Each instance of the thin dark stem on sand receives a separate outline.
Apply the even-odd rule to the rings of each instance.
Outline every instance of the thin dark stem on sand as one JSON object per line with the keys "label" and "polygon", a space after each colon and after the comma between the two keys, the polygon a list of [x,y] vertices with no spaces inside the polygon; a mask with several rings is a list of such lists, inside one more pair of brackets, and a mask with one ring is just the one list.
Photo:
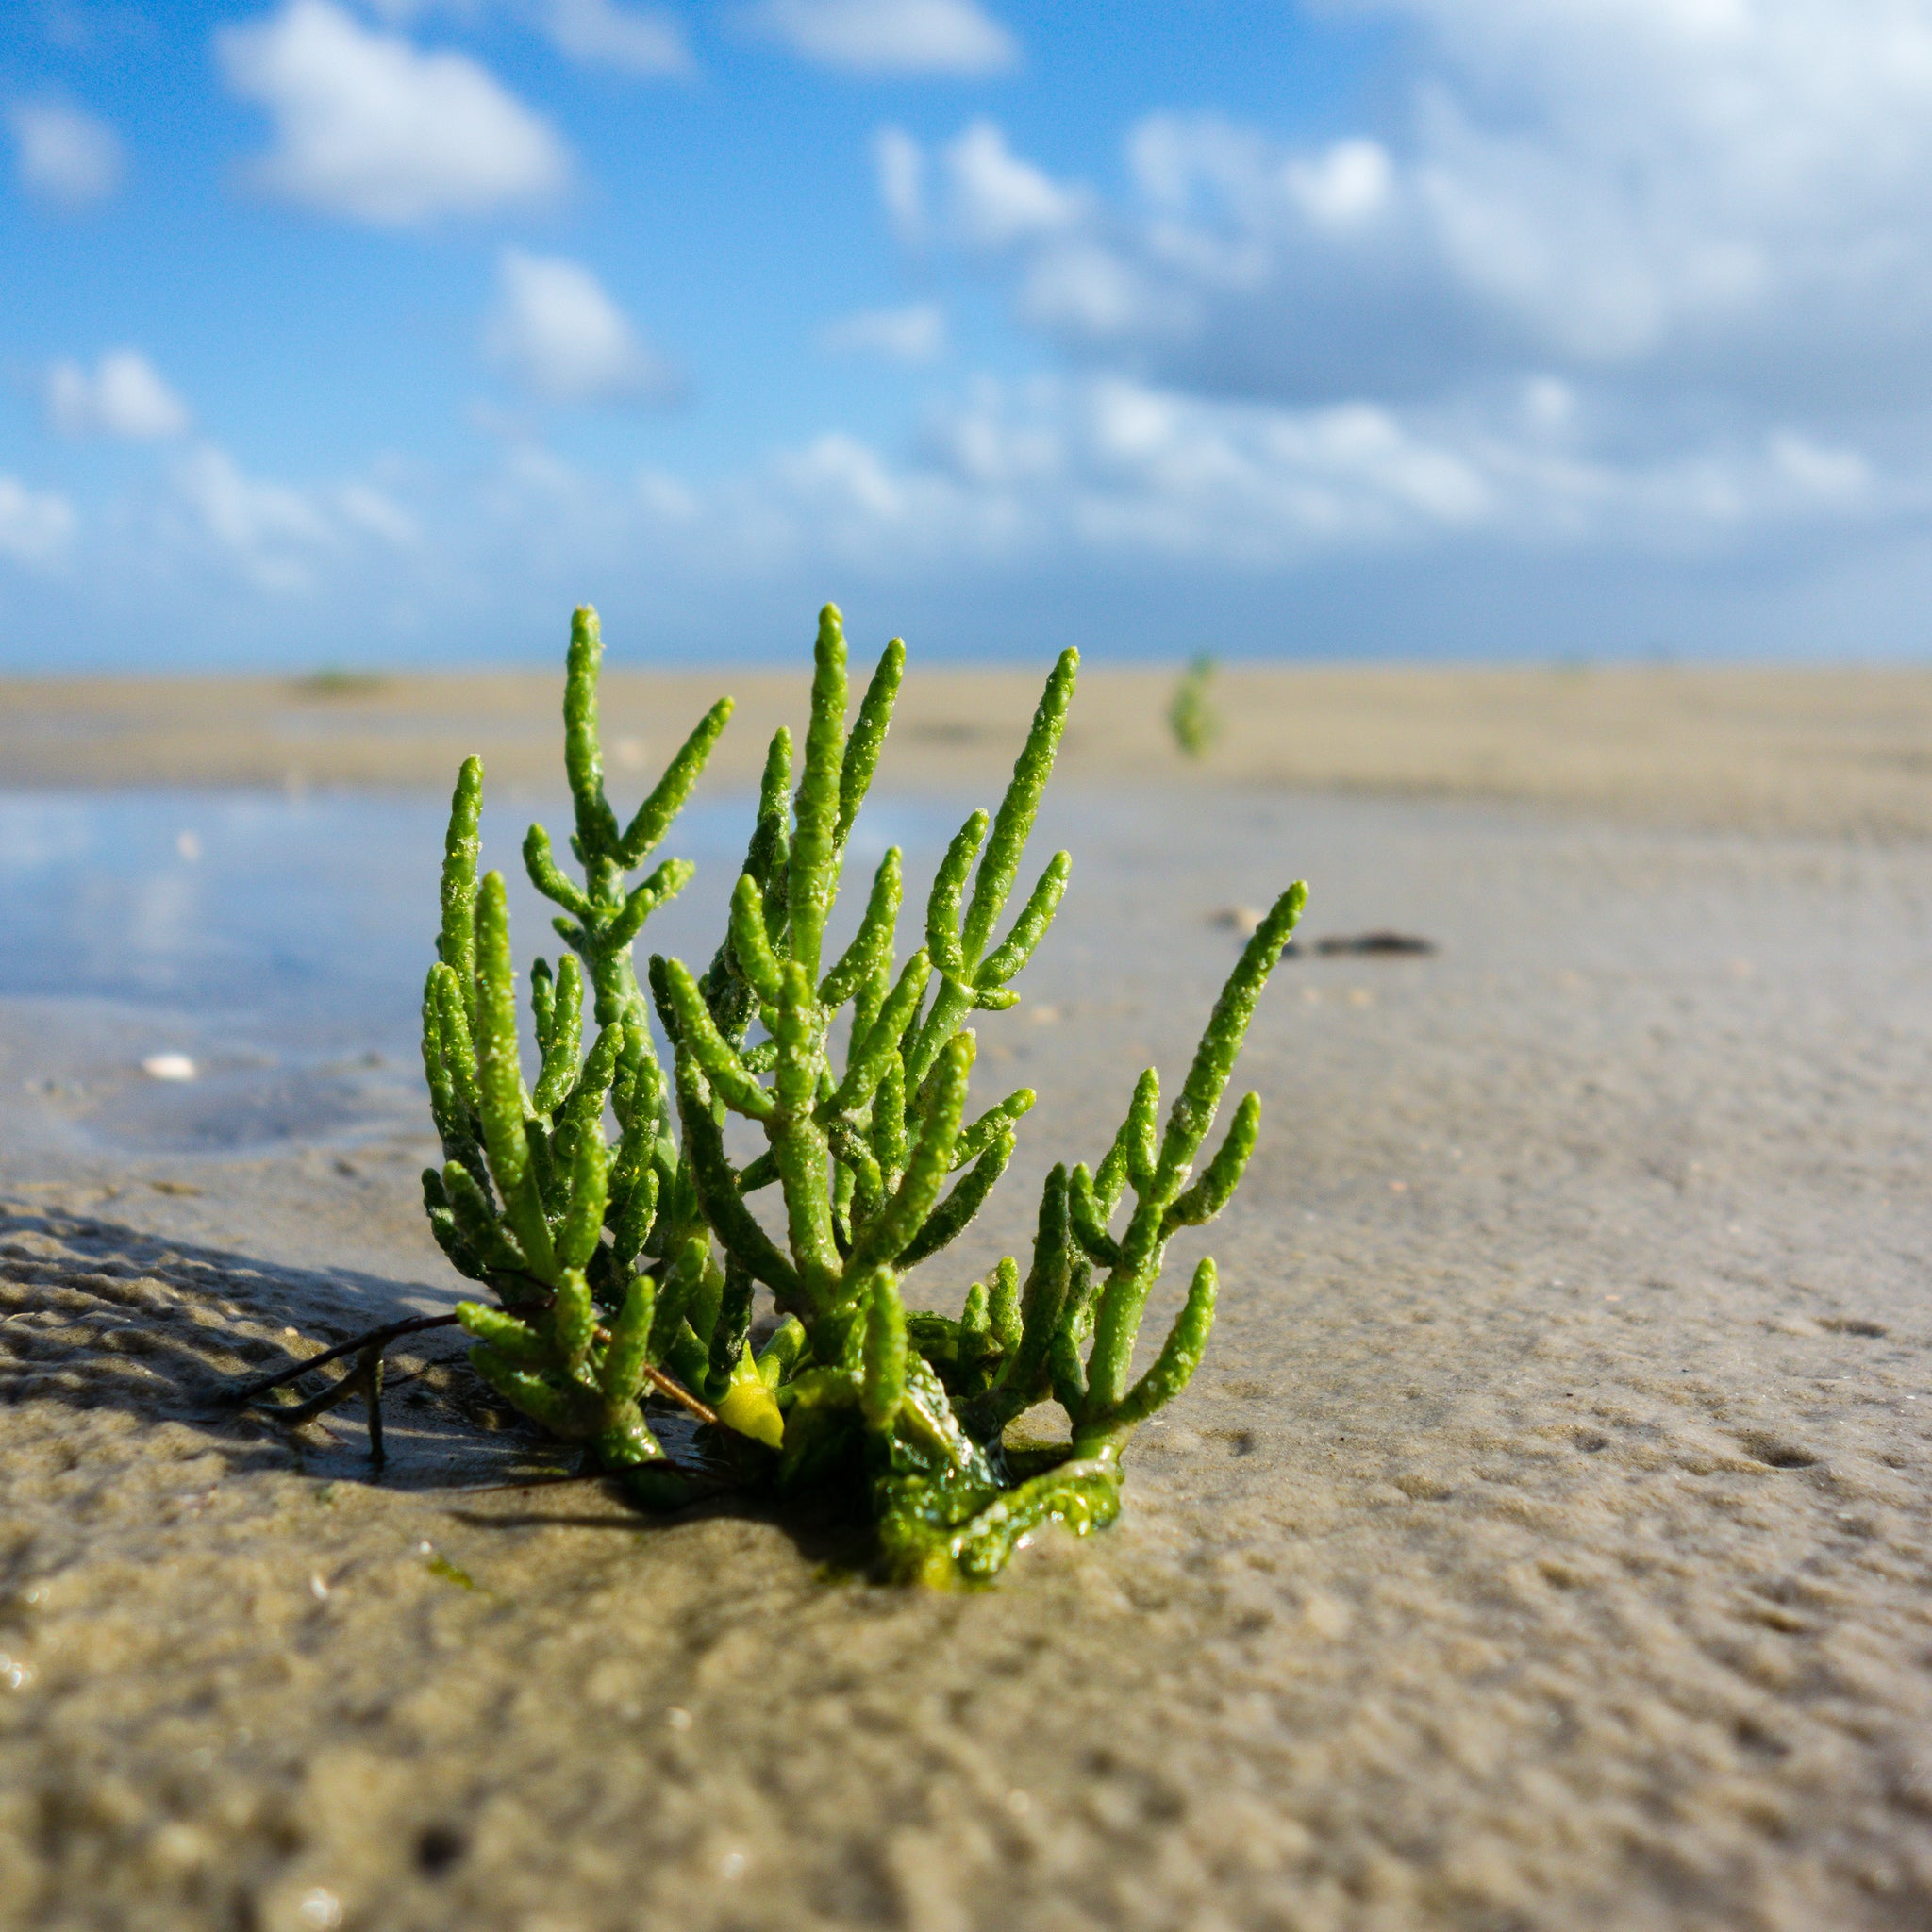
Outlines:
{"label": "thin dark stem on sand", "polygon": [[[406,1336],[458,1324],[458,1315],[409,1318],[373,1329],[270,1375],[228,1391],[227,1398],[238,1406],[248,1406],[277,1388],[299,1379],[305,1374],[348,1355],[380,1351]],[[273,1410],[274,1419],[294,1426],[312,1419],[343,1401],[368,1371],[360,1362],[357,1368],[316,1396],[293,1407]],[[644,1364],[641,1374],[660,1395],[680,1406],[701,1422],[716,1426],[720,1420],[715,1410],[654,1364]],[[597,1336],[608,1342],[608,1333],[599,1327]],[[372,1444],[372,1453],[381,1459],[380,1448]]]}
{"label": "thin dark stem on sand", "polygon": [[[410,1318],[380,1326],[299,1361],[286,1369],[226,1391],[226,1398],[240,1407],[254,1402],[263,1395],[341,1357],[372,1347],[385,1347],[408,1335],[456,1325],[458,1318],[453,1314]],[[293,1419],[294,1411],[284,1411],[285,1419]]]}

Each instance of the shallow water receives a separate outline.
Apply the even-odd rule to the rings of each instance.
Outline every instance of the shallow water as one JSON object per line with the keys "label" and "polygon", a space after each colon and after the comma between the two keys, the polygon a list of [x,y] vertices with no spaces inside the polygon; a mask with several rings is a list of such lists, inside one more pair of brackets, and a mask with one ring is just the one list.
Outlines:
{"label": "shallow water", "polygon": [[[433,956],[436,885],[446,807],[418,794],[333,793],[293,798],[269,793],[132,792],[0,794],[0,888],[10,912],[0,938],[0,994],[87,995],[244,1029],[291,1028],[316,1044],[392,1044],[409,1035],[425,961]],[[734,801],[691,809],[679,823],[681,847],[702,861],[721,861],[741,841],[749,807]],[[523,822],[491,808],[485,834],[496,861],[522,883],[514,851]],[[525,888],[520,914],[536,910]]]}
{"label": "shallow water", "polygon": [[[420,1084],[414,1064],[422,978],[434,948],[437,880],[446,807],[422,795],[137,791],[0,794],[0,1000],[53,1001],[126,1042],[120,1072],[155,1054],[186,1053],[198,1070],[193,1082],[118,1081],[112,1099],[88,1111],[87,1131],[104,1146],[228,1153],[299,1139],[328,1144],[375,1121],[396,1118]],[[680,817],[672,849],[701,867],[686,899],[659,911],[650,929],[651,943],[701,959],[707,956],[754,816],[753,797],[698,802]],[[529,889],[518,854],[530,808],[519,804],[486,810],[484,860],[506,871],[521,959],[560,950],[547,924],[555,909]],[[874,809],[854,844],[860,864],[899,841],[914,864],[930,864],[954,826],[939,808],[917,802]],[[536,811],[562,835],[567,807]]]}
{"label": "shallow water", "polygon": [[[59,1033],[70,1017],[82,1037],[62,1049],[81,1063],[30,1075],[88,1105],[73,1116],[99,1148],[227,1154],[297,1141],[332,1146],[422,1115],[417,1043],[422,976],[434,955],[436,888],[446,807],[419,794],[156,791],[0,794],[0,1002],[27,1001]],[[1078,793],[1050,801],[1032,841],[1035,868],[1060,843],[1076,853],[1075,887],[1026,984],[1050,1011],[1090,993],[1092,970],[1148,917],[1142,882],[1172,881],[1174,958],[1150,959],[1163,973],[1201,953],[1224,966],[1228,943],[1192,941],[1205,901],[1264,905],[1303,858],[1338,846],[1334,872],[1353,871],[1354,812],[1236,797],[1216,801],[1215,858],[1204,865],[1191,828],[1164,799]],[[702,965],[715,947],[756,806],[741,794],[688,807],[662,851],[693,859],[699,874],[681,897],[655,914],[641,944]],[[944,846],[976,800],[882,797],[870,802],[851,841],[849,884],[831,933],[842,939],[862,911],[864,879],[890,844],[903,849],[908,884],[901,950],[917,941],[924,892]],[[507,874],[520,974],[536,954],[557,958],[553,907],[529,887],[519,857],[523,831],[534,816],[563,844],[568,804],[518,801],[486,808],[483,863]],[[180,1083],[135,1077],[140,1062],[157,1054],[187,1054],[198,1077]],[[1368,919],[1395,920],[1400,905],[1356,892]],[[108,1065],[92,1064],[106,1036],[113,1042]]]}

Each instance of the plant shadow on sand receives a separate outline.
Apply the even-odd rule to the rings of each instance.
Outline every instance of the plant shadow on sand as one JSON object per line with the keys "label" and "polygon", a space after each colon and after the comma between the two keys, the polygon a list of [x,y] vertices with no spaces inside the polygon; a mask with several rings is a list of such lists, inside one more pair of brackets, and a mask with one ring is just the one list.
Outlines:
{"label": "plant shadow on sand", "polygon": [[[483,1387],[466,1366],[467,1339],[455,1327],[413,1336],[391,1351],[384,1404],[385,1461],[372,1461],[359,1396],[296,1428],[277,1422],[272,1407],[241,1407],[236,1391],[366,1330],[372,1319],[426,1309],[438,1296],[425,1286],[341,1269],[323,1274],[181,1241],[94,1216],[0,1202],[0,1403],[54,1402],[75,1409],[119,1409],[143,1427],[185,1426],[220,1453],[232,1475],[274,1471],[382,1491],[449,1494],[453,1515],[475,1527],[505,1529],[549,1525],[647,1532],[716,1515],[772,1521],[808,1560],[842,1573],[863,1562],[868,1526],[861,1515],[766,1510],[740,1492],[705,1496],[664,1517],[620,1507],[603,1477],[578,1478],[575,1459]],[[467,1507],[457,1499],[488,1491],[505,1504],[522,1489],[594,1499],[597,1509]],[[703,1453],[684,1417],[653,1412],[653,1422],[678,1460],[702,1468]],[[289,1406],[319,1391],[348,1364],[337,1361],[282,1392]]]}

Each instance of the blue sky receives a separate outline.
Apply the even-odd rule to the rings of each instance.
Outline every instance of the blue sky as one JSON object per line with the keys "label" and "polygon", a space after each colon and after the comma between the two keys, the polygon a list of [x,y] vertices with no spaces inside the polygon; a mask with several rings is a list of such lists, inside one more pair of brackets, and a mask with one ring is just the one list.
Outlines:
{"label": "blue sky", "polygon": [[445,662],[553,656],[574,601],[598,602],[616,653],[634,659],[791,656],[828,595],[856,625],[951,658],[1034,657],[1070,640],[1103,657],[1895,656],[1923,650],[1932,575],[1926,427],[1932,383],[1932,0],[1356,0],[1032,6],[996,0],[316,0],[208,7],[11,0],[0,68],[0,663],[15,670]]}

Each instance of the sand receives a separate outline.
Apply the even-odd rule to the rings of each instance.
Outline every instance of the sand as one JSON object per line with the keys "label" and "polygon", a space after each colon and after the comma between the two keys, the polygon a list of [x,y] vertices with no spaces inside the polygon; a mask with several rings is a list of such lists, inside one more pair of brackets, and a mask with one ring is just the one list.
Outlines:
{"label": "sand", "polygon": [[[1075,889],[1022,1007],[983,1030],[983,1083],[1039,1086],[1019,1164],[958,1268],[933,1267],[935,1301],[1024,1232],[1044,1162],[1098,1151],[1144,1057],[1175,1073],[1237,941],[1214,915],[1306,872],[1311,936],[1395,925],[1437,943],[1426,958],[1303,957],[1283,964],[1241,1070],[1268,1101],[1261,1152],[1236,1206],[1172,1263],[1209,1247],[1223,1268],[1221,1325],[1195,1386],[1134,1448],[1123,1522],[1085,1543],[1049,1534],[986,1594],[907,1595],[854,1580],[822,1534],[724,1509],[647,1523],[589,1488],[460,1492],[556,1460],[491,1407],[438,1344],[403,1348],[381,1481],[349,1411],[291,1438],[219,1406],[220,1382],[457,1291],[416,1222],[412,1173],[428,1145],[399,1074],[343,1128],[204,1154],[129,1152],[140,1016],[51,1000],[0,1002],[8,1120],[0,1134],[0,1912],[42,1926],[661,1928],[1220,1928],[1911,1927],[1932,1921],[1932,1319],[1925,1293],[1932,856],[1901,811],[1883,841],[1848,837],[1890,782],[1861,768],[1827,798],[1821,750],[1801,808],[1714,828],[1696,762],[1606,764],[1614,814],[1577,790],[1547,808],[1289,792],[1256,776],[1139,791],[1075,775],[1052,828],[1079,839]],[[1425,792],[1472,748],[1447,729],[1406,788]],[[1821,709],[1814,747],[1869,697],[1853,678]],[[1507,720],[1524,771],[1551,754]]]}
{"label": "sand", "polygon": [[[1883,836],[1932,837],[1932,669],[1838,670],[1634,667],[1348,669],[1230,666],[1215,678],[1211,701],[1224,730],[1209,761],[1183,758],[1163,722],[1175,674],[1097,664],[1087,668],[1061,757],[1062,778],[1073,784],[1324,790],[1476,800],[1507,799],[1641,822]],[[345,678],[0,679],[0,767],[13,787],[181,784],[302,788],[347,785],[447,789],[464,755],[482,753],[493,786],[547,791],[556,784],[558,684],[554,672],[529,671]],[[721,693],[740,706],[707,775],[712,790],[754,788],[770,733],[781,723],[801,730],[808,675],[741,669],[652,675],[615,667],[604,676],[605,741],[614,785],[640,786]],[[1040,691],[1040,673],[924,668],[915,655],[885,764],[886,785],[948,792],[1002,773]]]}

